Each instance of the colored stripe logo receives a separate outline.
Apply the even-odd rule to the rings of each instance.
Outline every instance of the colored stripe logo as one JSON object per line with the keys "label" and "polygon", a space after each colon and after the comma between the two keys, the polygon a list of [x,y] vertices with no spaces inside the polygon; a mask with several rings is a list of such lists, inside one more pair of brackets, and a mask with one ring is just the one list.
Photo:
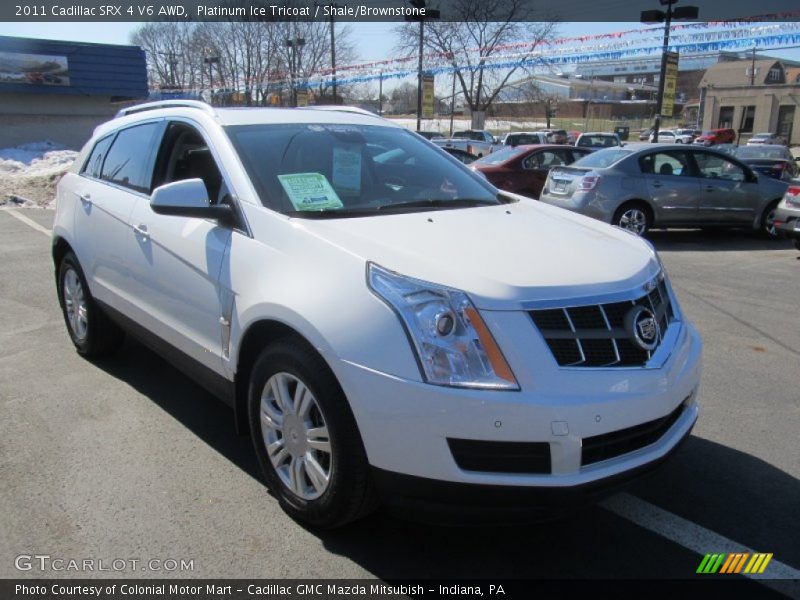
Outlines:
{"label": "colored stripe logo", "polygon": [[741,573],[750,574],[762,574],[773,556],[773,553],[727,553],[713,553],[705,555],[695,573],[702,574],[713,574],[717,573],[726,574],[737,574]]}

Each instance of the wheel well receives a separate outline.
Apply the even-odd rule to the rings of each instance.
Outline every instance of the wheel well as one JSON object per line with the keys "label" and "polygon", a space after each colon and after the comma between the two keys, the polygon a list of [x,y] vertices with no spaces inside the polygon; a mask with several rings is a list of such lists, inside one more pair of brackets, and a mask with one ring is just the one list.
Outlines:
{"label": "wheel well", "polygon": [[303,342],[316,352],[315,348],[299,333],[291,327],[281,322],[270,320],[263,320],[250,325],[243,335],[239,348],[235,381],[235,416],[237,433],[246,435],[249,430],[247,411],[247,401],[248,385],[251,370],[261,350],[269,344],[279,339],[291,337]]}
{"label": "wheel well", "polygon": [[59,237],[53,242],[52,249],[52,256],[56,270],[66,253],[73,251],[68,242],[63,238]]}

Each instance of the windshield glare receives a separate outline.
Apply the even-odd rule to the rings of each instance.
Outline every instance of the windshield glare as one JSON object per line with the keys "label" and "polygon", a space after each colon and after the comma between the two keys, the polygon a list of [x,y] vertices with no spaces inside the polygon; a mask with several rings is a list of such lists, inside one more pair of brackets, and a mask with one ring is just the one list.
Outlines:
{"label": "windshield glare", "polygon": [[330,124],[268,124],[229,126],[226,130],[265,207],[291,216],[314,217],[324,213],[332,216],[364,213],[438,209],[502,203],[494,187],[438,148],[413,133],[400,128],[368,125]]}
{"label": "windshield glare", "polygon": [[618,148],[609,148],[607,149],[599,150],[580,159],[571,165],[577,167],[606,168],[614,164],[631,154],[632,151]]}

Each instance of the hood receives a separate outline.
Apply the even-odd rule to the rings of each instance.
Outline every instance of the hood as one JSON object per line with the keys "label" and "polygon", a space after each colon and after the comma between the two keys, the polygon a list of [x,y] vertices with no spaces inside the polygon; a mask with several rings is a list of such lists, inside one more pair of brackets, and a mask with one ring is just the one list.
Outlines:
{"label": "hood", "polygon": [[654,276],[659,268],[653,249],[648,243],[622,230],[586,217],[520,197],[520,202],[504,205],[358,218],[319,220],[294,220],[295,226],[343,250],[403,275],[458,289],[468,293],[478,308],[490,310],[517,310],[531,307],[540,302],[572,300],[636,289]]}

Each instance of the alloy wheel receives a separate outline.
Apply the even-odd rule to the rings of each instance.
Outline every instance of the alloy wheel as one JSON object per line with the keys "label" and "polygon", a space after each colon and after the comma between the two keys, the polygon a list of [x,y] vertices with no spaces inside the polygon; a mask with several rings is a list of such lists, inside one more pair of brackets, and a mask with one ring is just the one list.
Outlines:
{"label": "alloy wheel", "polygon": [[619,227],[635,233],[640,236],[645,233],[647,225],[647,216],[640,208],[629,208],[623,212],[619,219],[618,225]]}
{"label": "alloy wheel", "polygon": [[67,319],[71,332],[78,341],[85,341],[88,331],[88,308],[85,293],[79,277],[76,271],[72,268],[68,268],[64,274],[62,284],[62,292]]}
{"label": "alloy wheel", "polygon": [[281,481],[293,494],[304,500],[313,500],[323,495],[330,483],[334,465],[328,428],[320,407],[310,389],[297,376],[280,371],[269,378],[262,391],[260,405],[260,419],[262,435],[270,462]]}

